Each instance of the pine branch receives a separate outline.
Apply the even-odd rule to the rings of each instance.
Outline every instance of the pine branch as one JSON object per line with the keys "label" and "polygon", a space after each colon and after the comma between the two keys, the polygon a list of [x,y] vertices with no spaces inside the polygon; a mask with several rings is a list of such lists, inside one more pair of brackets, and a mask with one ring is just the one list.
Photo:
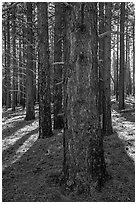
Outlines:
{"label": "pine branch", "polygon": [[64,65],[64,62],[55,62],[53,63],[51,64],[53,65]]}

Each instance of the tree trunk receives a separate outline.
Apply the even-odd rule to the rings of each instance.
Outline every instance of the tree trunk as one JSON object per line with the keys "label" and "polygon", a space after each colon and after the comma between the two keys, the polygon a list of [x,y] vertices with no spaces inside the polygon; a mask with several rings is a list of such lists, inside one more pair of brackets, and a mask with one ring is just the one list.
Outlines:
{"label": "tree trunk", "polygon": [[27,61],[26,78],[26,116],[25,120],[31,120],[35,119],[34,102],[34,95],[33,78],[33,39],[32,20],[32,3],[28,2],[26,3],[27,9]]}
{"label": "tree trunk", "polygon": [[[22,86],[23,94],[22,103],[21,101],[23,109],[25,109],[26,101],[26,69],[23,69],[22,72],[23,88]],[[25,51],[24,51],[27,46],[25,41],[26,35],[26,30],[27,30],[25,26],[25,24],[22,29],[22,34],[23,38],[22,42],[23,40],[22,44],[23,42],[22,47],[23,47],[23,51],[22,55],[23,53],[22,63],[25,64],[26,64],[26,55]]]}
{"label": "tree trunk", "polygon": [[120,68],[119,83],[119,109],[121,110],[125,108],[124,99],[124,65],[125,67],[124,55],[125,51],[124,53],[124,30],[125,14],[125,4],[123,1],[121,4],[121,8],[120,23]]}
{"label": "tree trunk", "polygon": [[133,96],[135,96],[135,22],[133,22]]}
{"label": "tree trunk", "polygon": [[130,95],[132,92],[131,76],[130,69],[130,47],[129,42],[128,25],[127,23],[126,32],[126,58],[125,62],[126,60],[125,73],[125,90],[127,95]]}
{"label": "tree trunk", "polygon": [[63,168],[64,172],[62,178],[68,188],[72,189],[76,189],[80,192],[84,192],[84,190],[90,190],[93,185],[99,188],[102,186],[105,181],[107,175],[105,162],[104,157],[103,142],[100,130],[98,107],[97,72],[97,25],[96,16],[97,10],[96,3],[75,3],[70,6],[68,5],[69,12],[71,8],[70,16],[67,12],[66,16],[69,18],[68,40],[70,44],[70,52],[68,69],[67,94],[67,106],[66,110],[67,116],[67,127],[69,127],[65,129],[65,147],[66,155]]}
{"label": "tree trunk", "polygon": [[12,39],[13,53],[13,69],[12,84],[12,111],[15,111],[16,103],[17,99],[16,95],[17,96],[16,82],[17,78],[16,80],[17,70],[16,55],[16,25],[15,20],[16,22],[16,16],[15,14],[16,10],[15,12],[16,7],[13,7],[12,10],[12,22],[13,20],[12,27],[13,25],[12,30],[13,28],[12,33],[12,37],[13,41]]}
{"label": "tree trunk", "polygon": [[[104,39],[104,61],[103,80],[104,84],[103,107],[103,132],[105,135],[109,135],[113,133],[112,128],[111,109],[111,94],[110,85],[111,67],[111,35],[107,35]],[[106,10],[105,17],[106,15],[105,30],[106,32],[111,30],[111,15],[112,3],[105,3],[105,12]]]}
{"label": "tree trunk", "polygon": [[[112,66],[114,74],[114,95],[116,95],[117,83],[117,73],[116,60],[116,51],[114,48],[113,53],[113,62]],[[115,42],[116,44],[116,39]]]}
{"label": "tree trunk", "polygon": [[[58,64],[54,65],[54,129],[59,129],[63,128],[63,120],[61,116],[58,114],[62,113],[62,77],[62,66],[61,64]],[[55,6],[55,23],[54,40],[54,62],[62,62],[62,26],[63,26],[62,23],[63,23],[62,20],[63,16],[62,15],[62,3],[56,3]]]}
{"label": "tree trunk", "polygon": [[118,18],[117,27],[117,61],[116,74],[116,101],[118,101],[119,97],[119,20]]}
{"label": "tree trunk", "polygon": [[5,73],[6,77],[6,83],[5,81],[6,87],[6,108],[9,109],[7,108],[11,107],[11,101],[10,86],[11,82],[10,81],[11,76],[10,73],[10,65],[11,61],[10,54],[10,15],[8,11],[7,16],[7,25],[6,23],[7,27],[6,25],[7,29],[7,37],[6,52],[6,75]]}
{"label": "tree trunk", "polygon": [[52,134],[51,112],[51,102],[50,83],[50,76],[49,57],[49,46],[48,27],[48,6],[46,2],[42,3],[39,3],[37,4],[38,8],[38,40],[39,50],[38,48],[39,60],[39,137],[42,138],[46,138],[51,136]]}
{"label": "tree trunk", "polygon": [[5,23],[3,23],[2,26],[3,26],[2,35],[2,45],[4,52],[4,54],[2,56],[2,66],[3,64],[2,69],[2,107],[5,106],[6,106],[6,69],[7,71],[6,62],[6,53],[7,49],[6,51],[7,44],[6,29]]}
{"label": "tree trunk", "polygon": [[[104,93],[103,88],[104,90],[104,82],[103,78],[104,66],[104,39],[100,38],[99,41],[99,110],[100,118],[101,130],[103,127],[103,113]],[[99,34],[105,33],[104,32],[104,4],[103,2],[99,2],[99,18],[100,16],[99,25]]]}

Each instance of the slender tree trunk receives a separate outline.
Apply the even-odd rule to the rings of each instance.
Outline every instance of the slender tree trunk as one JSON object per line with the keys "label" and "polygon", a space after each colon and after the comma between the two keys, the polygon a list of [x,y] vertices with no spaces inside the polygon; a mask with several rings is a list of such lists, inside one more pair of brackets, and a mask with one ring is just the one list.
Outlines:
{"label": "slender tree trunk", "polygon": [[10,54],[10,33],[11,35],[10,30],[10,23],[9,25],[10,21],[10,15],[8,11],[7,16],[7,38],[6,53],[6,83],[5,81],[6,87],[6,108],[9,109],[7,108],[11,107],[11,102],[10,87],[11,89],[10,84],[10,80],[11,76],[10,71],[10,65],[11,61]]}
{"label": "slender tree trunk", "polygon": [[46,2],[42,2],[44,3],[39,3],[37,4],[38,8],[38,35],[39,51],[38,49],[39,55],[39,137],[42,138],[50,137],[52,134],[51,112],[51,102],[50,83],[50,76],[49,57],[49,46],[48,27],[48,6]]}
{"label": "slender tree trunk", "polygon": [[3,63],[2,70],[2,77],[5,79],[2,79],[2,106],[6,106],[6,69],[7,71],[6,63],[7,65],[6,61],[8,60],[6,60],[7,42],[6,31],[6,27],[4,23],[3,24],[2,39],[2,47],[4,51],[4,54],[2,56],[2,65]]}
{"label": "slender tree trunk", "polygon": [[[26,69],[23,69],[22,72],[22,78],[23,82],[22,86],[23,84],[22,88],[23,92],[22,105],[23,109],[25,109],[26,101]],[[23,50],[22,56],[23,55],[22,59],[22,63],[25,64],[26,64],[26,57],[25,48],[27,47],[26,44],[25,40],[26,36],[26,30],[27,30],[25,26],[25,24],[22,29],[22,34],[23,38],[22,42],[23,40],[22,44]]]}
{"label": "slender tree trunk", "polygon": [[[116,90],[117,86],[116,88],[117,84],[117,72],[116,68],[117,70],[116,65],[116,50],[114,50],[113,53],[113,64],[112,65],[114,73],[114,95],[116,95]],[[116,41],[115,42],[116,44]]]}
{"label": "slender tree trunk", "polygon": [[27,41],[27,62],[26,79],[26,111],[26,116],[25,120],[31,120],[35,119],[34,102],[34,95],[33,78],[33,39],[32,20],[32,3],[28,2],[26,3],[27,9]]}
{"label": "slender tree trunk", "polygon": [[[63,120],[61,116],[60,117],[60,113],[62,113],[62,66],[61,64],[58,64],[54,65],[54,129],[58,129],[63,128]],[[54,44],[54,62],[62,62],[62,26],[62,17],[63,19],[62,12],[63,7],[62,3],[55,3],[55,21]]]}
{"label": "slender tree trunk", "polygon": [[118,19],[117,26],[117,60],[116,73],[116,101],[118,101],[119,97],[119,33],[118,35],[119,31],[119,21]]}
{"label": "slender tree trunk", "polygon": [[17,78],[16,80],[17,69],[16,56],[16,22],[15,24],[16,18],[15,11],[16,7],[13,7],[12,9],[12,13],[13,27],[12,36],[13,42],[12,40],[13,52],[13,69],[12,84],[12,111],[15,111],[17,96],[16,98],[17,94],[16,83]]}
{"label": "slender tree trunk", "polygon": [[73,8],[72,7],[72,3],[69,12],[71,8],[70,15],[66,14],[69,19],[68,39],[70,44],[70,53],[68,74],[67,89],[67,125],[68,129],[66,129],[65,136],[66,159],[63,170],[65,170],[63,177],[63,180],[68,188],[73,189],[77,189],[81,193],[90,189],[93,185],[99,188],[102,186],[105,181],[107,175],[106,170],[105,160],[104,159],[103,142],[100,130],[98,107],[98,93],[97,86],[98,82],[97,71],[97,25],[96,16],[97,10],[96,3],[74,3]]}
{"label": "slender tree trunk", "polygon": [[22,41],[19,37],[19,103],[22,107],[23,105],[23,100],[24,102],[23,93],[24,89],[23,88],[23,84],[24,86],[23,81],[23,76],[24,78],[23,74],[22,65],[22,60],[23,56],[22,53],[23,55],[21,48],[22,50]]}
{"label": "slender tree trunk", "polygon": [[69,10],[67,10],[67,6],[64,5],[63,8],[63,20],[64,24],[63,35],[63,52],[64,62],[63,79],[63,102],[64,122],[63,140],[63,147],[64,153],[63,151],[64,156],[63,165],[63,175],[67,175],[68,169],[67,158],[67,154],[68,148],[66,134],[68,130],[67,115],[67,101],[68,103],[67,88],[68,78],[69,64],[70,48],[69,31],[69,21],[68,17],[69,13]]}
{"label": "slender tree trunk", "polygon": [[133,24],[133,96],[135,96],[135,21]]}
{"label": "slender tree trunk", "polygon": [[119,108],[120,110],[125,108],[124,99],[124,68],[125,64],[124,55],[125,51],[124,53],[124,30],[125,14],[125,4],[123,1],[121,4],[121,8],[120,23],[120,68],[119,83]]}
{"label": "slender tree trunk", "polygon": [[[104,67],[103,74],[104,88],[104,92],[103,99],[104,97],[103,104],[103,132],[105,135],[109,135],[113,133],[112,128],[111,109],[111,94],[110,85],[111,67],[111,35],[107,35],[104,39]],[[105,29],[106,32],[111,30],[111,15],[112,3],[105,3],[105,9],[106,13],[105,14],[106,18]]]}
{"label": "slender tree trunk", "polygon": [[[103,92],[104,86],[103,74],[104,70],[104,37],[102,40],[102,37],[99,41],[99,110],[100,118],[101,130],[103,127],[103,111],[104,95],[104,90]],[[103,2],[99,2],[99,15],[100,19],[99,24],[99,34],[105,33],[104,32],[104,4]]]}
{"label": "slender tree trunk", "polygon": [[127,24],[126,31],[126,58],[125,62],[126,60],[125,73],[125,90],[127,95],[130,95],[132,92],[131,76],[130,71],[130,48],[129,41],[128,26]]}

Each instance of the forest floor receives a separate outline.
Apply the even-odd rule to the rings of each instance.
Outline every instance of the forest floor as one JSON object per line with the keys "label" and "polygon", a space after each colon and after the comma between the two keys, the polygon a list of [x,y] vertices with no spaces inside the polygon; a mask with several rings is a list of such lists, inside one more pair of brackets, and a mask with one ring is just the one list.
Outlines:
{"label": "forest floor", "polygon": [[[62,168],[63,154],[62,135],[62,131],[55,131],[52,137],[45,139],[38,139],[38,107],[36,107],[36,119],[28,122],[24,121],[25,115],[25,111],[18,107],[16,111],[12,112],[10,109],[6,111],[3,110],[2,129],[2,143],[3,147],[2,160],[3,163],[2,168],[3,172],[2,173],[3,180],[2,181],[2,201],[6,202],[78,202],[134,202],[135,200],[135,114],[134,110],[125,112],[118,111],[118,103],[112,98],[112,117],[114,134],[104,137],[104,143],[105,157],[108,171],[111,175],[112,179],[106,183],[104,187],[100,193],[96,191],[92,192],[91,195],[87,195],[83,194],[79,195],[73,192],[68,194],[62,191],[62,190],[56,181],[56,177],[60,172]],[[128,98],[126,101],[126,108],[131,109],[133,108],[133,98]]]}

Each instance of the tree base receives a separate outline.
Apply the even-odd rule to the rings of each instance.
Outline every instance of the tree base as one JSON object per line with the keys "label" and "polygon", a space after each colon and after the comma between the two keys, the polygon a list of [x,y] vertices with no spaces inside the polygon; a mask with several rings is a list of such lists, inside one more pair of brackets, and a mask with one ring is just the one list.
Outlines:
{"label": "tree base", "polygon": [[38,139],[43,139],[52,137],[54,135],[53,132],[48,133],[50,134],[43,135],[39,135]]}
{"label": "tree base", "polygon": [[24,120],[26,121],[35,120],[35,116],[30,114],[27,114]]}
{"label": "tree base", "polygon": [[88,178],[88,176],[87,176],[83,178],[78,172],[77,175],[73,182],[70,182],[66,176],[65,175],[63,171],[62,174],[61,173],[58,180],[61,187],[63,187],[63,190],[67,191],[67,193],[71,192],[74,192],[78,194],[88,194],[88,195],[93,193],[93,190],[95,190],[99,192],[103,191],[102,190],[102,189],[106,183],[107,182],[112,179],[112,176],[110,175],[106,172],[102,177],[97,179],[98,180],[93,181],[93,180]]}
{"label": "tree base", "polygon": [[64,124],[63,115],[62,114],[58,114],[56,118],[56,120],[54,120],[54,129],[63,129],[64,128]]}

